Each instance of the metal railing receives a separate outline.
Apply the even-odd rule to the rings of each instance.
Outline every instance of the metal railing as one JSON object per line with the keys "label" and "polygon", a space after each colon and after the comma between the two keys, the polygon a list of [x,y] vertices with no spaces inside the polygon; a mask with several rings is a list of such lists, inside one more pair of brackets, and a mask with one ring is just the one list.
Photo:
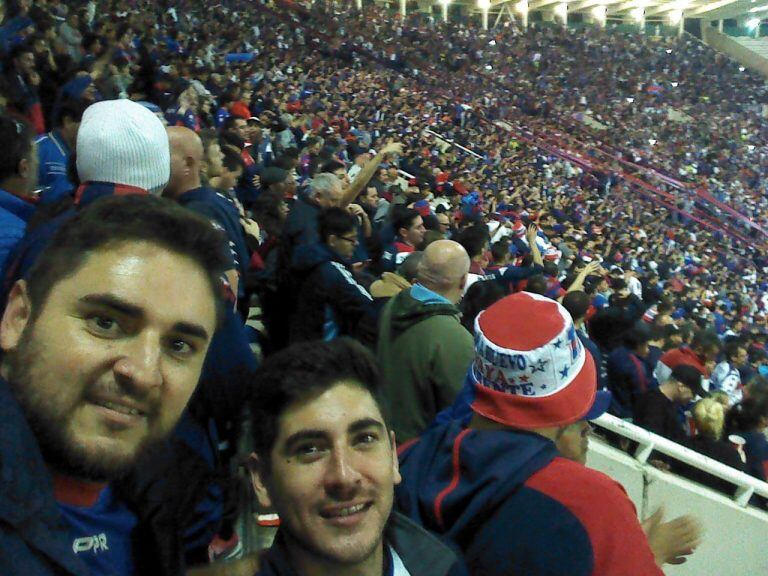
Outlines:
{"label": "metal railing", "polygon": [[656,451],[735,485],[736,489],[732,499],[740,506],[745,508],[754,494],[768,498],[768,484],[751,476],[723,464],[713,459],[609,414],[604,414],[591,423],[638,443],[634,453],[634,458],[642,464],[646,464],[652,452]]}

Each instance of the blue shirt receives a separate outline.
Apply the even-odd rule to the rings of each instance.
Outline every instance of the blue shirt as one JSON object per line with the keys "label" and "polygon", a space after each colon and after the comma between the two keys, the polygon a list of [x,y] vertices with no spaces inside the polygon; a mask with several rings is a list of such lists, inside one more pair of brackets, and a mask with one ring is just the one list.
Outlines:
{"label": "blue shirt", "polygon": [[88,566],[93,576],[130,576],[134,574],[131,543],[131,534],[138,522],[137,517],[115,495],[108,485],[101,493],[93,506],[77,506],[59,502],[58,505],[67,524],[72,542],[72,552]]}
{"label": "blue shirt", "polygon": [[68,178],[68,168],[71,150],[57,131],[53,131],[38,138],[37,142],[39,163],[39,184],[42,188],[41,203],[46,204],[55,202],[71,193],[75,186]]}
{"label": "blue shirt", "polygon": [[7,265],[9,256],[24,235],[27,223],[35,209],[34,205],[0,188],[0,270],[4,275]]}

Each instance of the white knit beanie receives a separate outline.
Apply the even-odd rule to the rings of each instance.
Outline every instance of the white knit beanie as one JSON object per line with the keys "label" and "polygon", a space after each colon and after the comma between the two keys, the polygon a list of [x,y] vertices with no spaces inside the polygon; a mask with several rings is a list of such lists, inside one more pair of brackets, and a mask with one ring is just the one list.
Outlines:
{"label": "white knit beanie", "polygon": [[170,162],[169,141],[166,130],[162,123],[150,110],[135,102],[125,99],[98,102],[87,108],[83,115],[77,138],[77,170],[81,182],[98,181],[137,187],[158,194],[167,184],[170,174]]}

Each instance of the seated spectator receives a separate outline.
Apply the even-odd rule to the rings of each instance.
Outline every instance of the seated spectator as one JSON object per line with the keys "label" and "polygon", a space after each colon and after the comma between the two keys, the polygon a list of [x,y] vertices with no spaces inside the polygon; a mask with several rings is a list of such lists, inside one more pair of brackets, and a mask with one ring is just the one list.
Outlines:
{"label": "seated spectator", "polygon": [[219,252],[220,235],[203,220],[159,198],[106,198],[79,213],[59,230],[27,279],[14,284],[2,322],[0,379],[2,443],[3,505],[7,519],[0,524],[0,570],[3,574],[144,573],[175,575],[182,572],[181,541],[184,495],[191,487],[188,478],[181,478],[179,461],[156,461],[152,474],[163,474],[164,482],[147,491],[136,475],[148,471],[136,463],[172,433],[198,382],[208,346],[222,311],[217,304],[223,263]]}
{"label": "seated spectator", "polygon": [[691,551],[699,543],[698,529],[691,520],[683,542],[644,533],[633,506],[622,487],[609,477],[582,465],[587,447],[589,426],[584,420],[596,417],[607,409],[610,394],[596,392],[594,363],[578,340],[567,312],[558,303],[537,295],[517,293],[500,300],[479,315],[477,320],[475,359],[469,373],[474,385],[473,414],[468,426],[456,421],[436,425],[400,453],[402,482],[396,491],[397,508],[457,544],[464,554],[472,574],[495,575],[523,574],[530,576],[559,574],[571,576],[601,574],[663,575],[660,566],[683,550]]}
{"label": "seated spectator", "polygon": [[297,296],[291,322],[290,342],[322,339],[328,341],[340,336],[353,334],[359,322],[373,307],[373,298],[353,277],[350,267],[351,259],[358,241],[356,233],[357,219],[349,212],[341,208],[329,208],[320,214],[319,221],[320,242],[299,247],[294,253],[291,265],[293,290]]}
{"label": "seated spectator", "polygon": [[680,413],[680,408],[688,405],[692,400],[698,396],[703,398],[707,395],[701,385],[702,373],[694,367],[684,364],[679,364],[672,372],[669,378],[660,384],[658,389],[649,390],[639,395],[636,400],[634,410],[634,423],[652,432],[682,445],[687,445],[688,439]]}
{"label": "seated spectator", "polygon": [[271,357],[255,376],[257,387],[253,398],[254,448],[250,463],[254,489],[261,507],[273,507],[280,517],[280,528],[271,549],[264,557],[259,576],[310,574],[333,576],[349,569],[361,574],[409,574],[413,576],[455,576],[467,574],[463,562],[453,550],[410,520],[392,510],[394,486],[400,481],[395,450],[395,437],[383,412],[379,376],[373,357],[362,346],[348,339],[340,339],[331,343],[313,342],[293,346]]}
{"label": "seated spectator", "polygon": [[[745,464],[733,443],[727,438],[723,437],[725,422],[725,409],[721,403],[710,397],[699,400],[694,406],[692,412],[697,434],[689,443],[690,448],[721,463],[743,472],[746,471]],[[680,473],[700,483],[725,493],[733,493],[734,485],[728,482],[712,476],[696,468],[681,466]]]}
{"label": "seated spectator", "polygon": [[427,247],[418,269],[417,282],[412,288],[402,291],[389,302],[383,310],[380,322],[377,354],[381,366],[386,400],[393,409],[392,424],[400,442],[406,442],[422,433],[439,412],[452,404],[461,388],[472,357],[472,335],[460,324],[457,304],[463,293],[469,267],[469,259],[464,249],[454,241],[440,240]]}

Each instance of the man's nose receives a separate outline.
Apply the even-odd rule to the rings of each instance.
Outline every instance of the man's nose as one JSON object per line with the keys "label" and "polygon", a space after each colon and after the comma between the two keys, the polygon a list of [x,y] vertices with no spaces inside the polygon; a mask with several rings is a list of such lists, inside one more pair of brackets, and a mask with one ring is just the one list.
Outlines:
{"label": "man's nose", "polygon": [[121,355],[114,366],[114,370],[119,379],[125,380],[139,391],[147,392],[155,387],[159,387],[162,383],[161,363],[162,359],[162,345],[159,337],[150,333],[140,335],[126,343]]}

